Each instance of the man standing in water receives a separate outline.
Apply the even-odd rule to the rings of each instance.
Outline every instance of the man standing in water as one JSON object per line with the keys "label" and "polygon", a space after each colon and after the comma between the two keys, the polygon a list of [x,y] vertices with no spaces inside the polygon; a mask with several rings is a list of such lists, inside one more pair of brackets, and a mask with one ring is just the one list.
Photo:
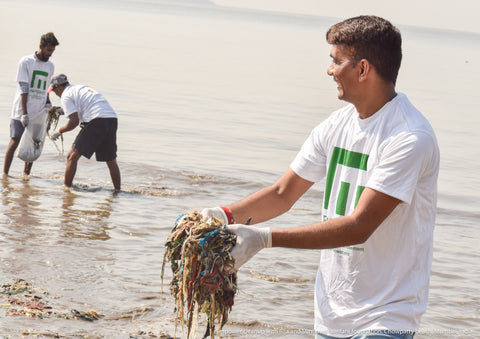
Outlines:
{"label": "man standing in water", "polygon": [[336,24],[328,30],[326,37],[331,47],[330,55],[333,61],[326,71],[337,84],[338,98],[351,104],[334,112],[313,130],[287,171],[277,182],[230,206],[204,209],[202,215],[220,217],[226,223],[245,223],[249,217],[252,224],[266,221],[284,213],[316,182],[326,178],[321,221],[307,226],[282,229],[259,228],[240,224],[227,226],[237,235],[237,243],[232,252],[237,269],[263,248],[278,247],[309,249],[322,249],[315,287],[315,322],[316,338],[412,338],[426,309],[433,248],[433,231],[435,222],[439,160],[439,150],[434,132],[429,123],[402,93],[397,93],[395,89],[396,80],[402,57],[400,32],[389,22],[376,16],[358,16]]}
{"label": "man standing in water", "polygon": [[103,161],[107,164],[115,190],[121,190],[121,177],[119,168],[116,160],[117,154],[116,134],[118,125],[117,114],[101,93],[99,93],[87,86],[81,85],[71,85],[65,74],[58,74],[53,77],[49,91],[53,91],[57,96],[61,98],[61,104],[65,115],[68,119],[67,123],[52,134],[52,139],[56,140],[61,134],[73,130],[80,124],[81,128],[68,154],[64,180],[65,186],[71,187],[76,171],[78,161],[82,155],[89,159],[95,152],[97,161]]}
{"label": "man standing in water", "polygon": [[[4,174],[8,175],[14,155],[28,122],[40,114],[47,104],[48,100],[47,90],[49,87],[51,78],[54,72],[54,64],[49,60],[59,43],[54,34],[50,32],[41,36],[39,50],[31,55],[25,56],[20,59],[18,67],[17,80],[18,84],[15,96],[11,115],[10,128],[10,135],[11,139],[7,148],[4,163]],[[29,175],[33,164],[32,162],[25,162],[24,171],[24,175]]]}

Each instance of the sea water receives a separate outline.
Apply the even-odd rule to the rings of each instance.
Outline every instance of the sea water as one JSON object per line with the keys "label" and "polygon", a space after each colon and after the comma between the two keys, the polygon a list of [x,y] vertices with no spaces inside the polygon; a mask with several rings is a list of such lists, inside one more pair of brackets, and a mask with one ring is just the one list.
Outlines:
{"label": "sea water", "polygon": [[[48,317],[40,319],[6,315],[7,306],[0,306],[0,334],[14,338],[23,334],[121,338],[174,335],[174,301],[167,288],[171,277],[168,265],[162,288],[161,271],[165,241],[178,214],[215,206],[230,204],[274,182],[288,167],[312,128],[345,103],[337,100],[336,85],[325,72],[330,60],[324,32],[339,19],[226,8],[207,3],[135,1],[49,1],[35,2],[0,1],[0,21],[2,53],[0,60],[0,133],[2,161],[9,139],[9,124],[18,59],[37,50],[40,34],[53,30],[60,42],[52,57],[57,73],[66,73],[71,83],[89,85],[104,95],[119,114],[118,161],[122,175],[122,192],[115,193],[105,164],[81,158],[72,190],[62,187],[66,155],[78,130],[65,133],[64,145],[47,140],[41,157],[34,163],[30,179],[22,178],[23,163],[15,157],[8,177],[3,178],[0,191],[0,285],[21,277],[46,293],[43,299],[58,311],[93,309],[104,316],[93,322]],[[480,72],[480,34],[400,26],[404,56],[397,86],[430,121],[437,134],[441,153],[438,208],[429,303],[417,338],[447,338],[479,335],[478,258],[480,182],[477,172],[480,165],[477,101]],[[240,270],[238,280],[240,292],[221,336],[234,338],[261,337],[313,338],[313,284],[319,259],[318,250],[264,249]],[[278,228],[304,225],[319,221],[323,186],[315,185],[288,213],[263,225]],[[52,104],[59,105],[59,99],[52,93]]]}

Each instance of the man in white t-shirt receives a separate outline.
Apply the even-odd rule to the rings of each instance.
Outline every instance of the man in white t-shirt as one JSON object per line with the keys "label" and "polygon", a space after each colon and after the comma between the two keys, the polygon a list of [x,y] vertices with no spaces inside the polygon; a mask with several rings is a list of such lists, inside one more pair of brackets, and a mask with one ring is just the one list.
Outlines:
{"label": "man in white t-shirt", "polygon": [[116,160],[117,154],[116,132],[118,127],[117,114],[102,94],[87,86],[81,85],[71,85],[65,74],[59,74],[52,77],[51,86],[48,92],[52,91],[61,98],[61,103],[64,114],[68,118],[68,122],[51,135],[54,141],[63,133],[73,130],[80,124],[81,128],[68,154],[64,180],[65,186],[71,187],[76,171],[78,161],[82,155],[89,159],[95,153],[97,161],[106,162],[115,190],[121,190],[121,177],[119,168]]}
{"label": "man in white t-shirt", "polygon": [[[322,249],[315,287],[315,324],[316,338],[412,338],[427,304],[436,209],[439,150],[434,132],[429,123],[402,93],[396,93],[395,84],[402,57],[400,33],[389,21],[373,16],[360,16],[343,21],[331,27],[325,36],[330,45],[332,62],[326,71],[336,83],[339,99],[347,101],[348,105],[338,110],[313,130],[287,171],[276,183],[253,194],[245,199],[226,207],[207,208],[202,211],[203,216],[218,216],[225,224],[242,223],[228,226],[237,236],[237,243],[231,252],[238,268],[265,247],[282,247],[308,249]],[[299,198],[315,183],[325,179],[322,219],[317,223],[301,227],[274,230],[243,225],[250,217],[252,224],[268,220],[288,211]]]}
{"label": "man in white t-shirt", "polygon": [[[47,91],[50,85],[50,81],[54,71],[54,64],[49,60],[59,43],[54,34],[50,32],[41,36],[39,50],[32,54],[22,57],[19,62],[17,76],[16,80],[18,84],[14,100],[11,114],[10,131],[10,142],[7,148],[4,164],[4,174],[8,175],[11,164],[15,153],[28,122],[38,116],[49,102]],[[33,162],[25,162],[24,174],[29,175]]]}

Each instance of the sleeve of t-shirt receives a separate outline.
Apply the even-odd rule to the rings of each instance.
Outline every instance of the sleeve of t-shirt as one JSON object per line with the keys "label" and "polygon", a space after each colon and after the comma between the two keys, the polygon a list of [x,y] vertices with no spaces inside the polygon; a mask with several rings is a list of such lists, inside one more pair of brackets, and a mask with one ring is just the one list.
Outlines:
{"label": "sleeve of t-shirt", "polygon": [[313,182],[318,182],[324,178],[326,174],[326,155],[321,144],[322,131],[324,127],[324,124],[320,124],[313,130],[290,165],[290,168],[298,175],[304,179]]}
{"label": "sleeve of t-shirt", "polygon": [[414,133],[407,133],[398,136],[393,140],[389,141],[384,147],[379,164],[374,170],[368,181],[366,186],[386,194],[394,197],[407,203],[411,203],[418,181],[431,162],[431,158],[435,151],[435,143],[432,139],[432,136],[424,132],[418,132]]}
{"label": "sleeve of t-shirt", "polygon": [[28,63],[27,59],[23,58],[19,61],[18,68],[18,69],[16,81],[19,82],[25,82],[29,84],[31,80],[28,73]]}
{"label": "sleeve of t-shirt", "polygon": [[68,116],[74,113],[78,112],[78,108],[76,106],[75,101],[72,96],[70,96],[68,92],[66,94],[64,91],[64,96],[62,93],[61,101],[65,116]]}

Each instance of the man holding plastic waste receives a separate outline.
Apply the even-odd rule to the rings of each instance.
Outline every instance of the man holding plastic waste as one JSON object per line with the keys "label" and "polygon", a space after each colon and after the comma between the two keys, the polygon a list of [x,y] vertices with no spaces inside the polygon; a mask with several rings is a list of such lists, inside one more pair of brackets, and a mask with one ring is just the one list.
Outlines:
{"label": "man holding plastic waste", "polygon": [[[405,94],[396,92],[395,84],[402,57],[400,32],[388,21],[374,16],[361,16],[348,19],[330,27],[326,36],[332,61],[326,72],[335,82],[339,99],[350,103],[333,113],[312,131],[287,171],[277,182],[230,206],[204,209],[202,215],[219,217],[227,226],[238,237],[232,252],[237,269],[264,248],[273,247],[308,249],[321,249],[315,289],[315,330],[317,339],[347,338],[354,339],[408,339],[414,336],[427,305],[430,271],[432,259],[439,165],[439,151],[434,131],[425,117],[414,107]],[[250,217],[252,224],[261,223],[287,212],[302,195],[315,183],[324,180],[324,197],[321,205],[322,217],[314,224],[298,227],[261,228],[243,225]]]}
{"label": "man holding plastic waste", "polygon": [[97,161],[106,162],[115,190],[121,190],[121,174],[116,160],[117,156],[117,149],[116,136],[118,124],[117,115],[115,111],[102,94],[87,86],[70,84],[65,74],[58,74],[53,77],[49,91],[53,91],[60,98],[63,111],[65,115],[68,119],[67,123],[52,134],[52,139],[55,140],[64,133],[73,130],[80,124],[81,129],[76,138],[67,156],[67,162],[64,180],[64,186],[71,187],[76,172],[78,160],[83,156],[89,159],[95,153]]}
{"label": "man holding plastic waste", "polygon": [[[29,176],[33,162],[40,155],[45,137],[45,119],[50,105],[47,92],[50,85],[50,81],[54,71],[54,64],[49,60],[59,43],[54,34],[50,32],[41,36],[39,50],[32,54],[21,58],[18,65],[18,71],[16,80],[18,84],[11,113],[10,132],[11,139],[6,152],[4,163],[4,174],[8,175],[15,152],[20,144],[19,154],[19,158],[25,161],[24,174]],[[27,133],[24,133],[27,128]]]}

